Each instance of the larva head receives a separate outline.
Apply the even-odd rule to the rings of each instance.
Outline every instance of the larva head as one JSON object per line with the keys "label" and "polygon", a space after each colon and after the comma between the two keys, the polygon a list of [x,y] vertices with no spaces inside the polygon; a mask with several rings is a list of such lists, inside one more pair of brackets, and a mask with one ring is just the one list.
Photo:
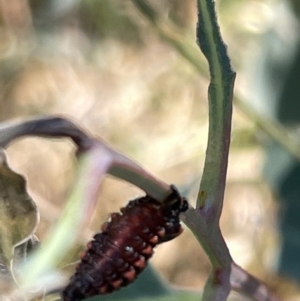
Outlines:
{"label": "larva head", "polygon": [[180,214],[188,209],[188,203],[186,199],[180,196],[179,192],[178,191],[174,185],[171,186],[173,192],[161,206],[161,210],[163,211],[163,214],[165,222],[165,231],[166,233],[164,238],[160,240],[160,243],[168,241],[176,237],[182,232],[182,228],[180,222],[179,216]]}
{"label": "larva head", "polygon": [[171,185],[172,191],[173,191],[171,194],[164,203],[165,208],[166,206],[166,211],[169,211],[175,218],[175,216],[179,218],[179,214],[182,212],[185,212],[188,208],[188,204],[187,200],[180,195],[177,189],[174,185]]}

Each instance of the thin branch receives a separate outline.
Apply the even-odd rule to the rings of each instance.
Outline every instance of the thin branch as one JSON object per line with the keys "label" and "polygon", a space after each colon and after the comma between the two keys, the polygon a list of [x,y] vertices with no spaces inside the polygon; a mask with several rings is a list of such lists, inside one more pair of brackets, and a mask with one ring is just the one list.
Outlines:
{"label": "thin branch", "polygon": [[34,136],[52,138],[60,138],[64,137],[72,139],[78,149],[78,155],[84,154],[92,149],[98,149],[99,156],[96,160],[101,160],[101,156],[105,157],[109,157],[109,165],[106,171],[107,173],[127,181],[140,188],[155,199],[163,202],[172,192],[170,186],[152,175],[138,164],[112,148],[106,144],[103,140],[92,138],[76,125],[72,122],[62,117],[48,116],[35,118],[25,121],[20,121],[8,122],[0,124],[0,147],[6,147],[17,139],[28,136]]}
{"label": "thin branch", "polygon": [[239,266],[233,262],[231,270],[231,283],[232,289],[248,297],[252,297],[252,300],[257,301],[280,301],[275,295],[273,295],[264,283],[253,276]]}
{"label": "thin branch", "polygon": [[27,136],[39,136],[49,138],[58,138],[67,137],[72,139],[77,146],[79,150],[83,150],[88,148],[91,144],[91,140],[87,134],[72,122],[66,119],[61,117],[47,116],[43,116],[39,118],[35,118],[25,121],[19,120],[2,123],[0,125],[0,147],[6,148],[13,140]]}

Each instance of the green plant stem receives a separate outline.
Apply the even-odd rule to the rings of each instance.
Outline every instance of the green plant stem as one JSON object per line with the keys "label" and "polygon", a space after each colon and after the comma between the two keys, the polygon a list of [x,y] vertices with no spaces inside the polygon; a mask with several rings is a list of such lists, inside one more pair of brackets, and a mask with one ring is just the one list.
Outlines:
{"label": "green plant stem", "polygon": [[[230,280],[230,273],[232,260],[225,242],[219,227],[219,219],[222,211],[227,169],[231,130],[232,102],[235,73],[231,68],[230,61],[228,56],[226,47],[222,40],[217,22],[214,3],[212,0],[198,0],[198,12],[197,41],[200,48],[209,63],[210,81],[208,92],[209,108],[209,126],[208,141],[203,174],[197,199],[197,216],[193,219],[195,223],[201,219],[205,220],[205,235],[203,238],[203,231],[198,232],[194,231],[200,242],[205,249],[211,261],[213,269],[204,289],[204,299],[208,301],[226,301],[231,289]],[[210,237],[209,241],[206,237]]]}
{"label": "green plant stem", "polygon": [[[219,218],[222,208],[225,184],[230,134],[231,112],[233,83],[235,75],[231,70],[225,47],[221,39],[216,21],[213,2],[209,0],[198,0],[199,18],[197,33],[201,49],[208,60],[211,78],[209,93],[209,137],[203,178],[201,182],[197,205],[198,210],[190,209],[182,215],[182,220],[191,230],[199,241],[208,256],[213,267],[212,272],[206,284],[203,297],[205,301],[222,301],[226,300],[231,288],[231,268],[234,264],[219,227]],[[205,63],[198,50],[188,39],[178,33],[175,24],[162,22],[157,14],[146,1],[138,0],[133,0],[138,9],[152,24],[159,36],[171,45],[202,75],[208,76]],[[257,290],[250,291],[240,283],[234,288],[251,298],[258,301],[277,301],[276,297],[271,294],[264,285],[257,282]],[[245,279],[255,279],[249,274],[240,268],[240,276]],[[261,287],[267,291],[267,299],[257,293]],[[237,102],[243,111],[247,113],[247,104],[243,103],[244,107]],[[274,131],[267,131],[262,121],[261,126],[268,134],[273,135]],[[284,140],[278,134],[273,137],[279,139],[282,144]]]}
{"label": "green plant stem", "polygon": [[[235,74],[231,68],[225,45],[222,41],[216,20],[214,4],[211,0],[198,0],[198,22],[197,33],[198,43],[208,62],[211,79],[208,92],[209,104],[209,133],[204,170],[197,201],[197,210],[191,209],[183,215],[183,220],[195,235],[203,247],[210,259],[213,269],[205,287],[204,296],[206,301],[225,301],[230,291],[230,272],[232,260],[225,242],[222,236],[219,226],[219,220],[222,209],[226,177],[231,129],[232,99]],[[198,61],[199,56],[186,41],[181,41],[175,33],[166,30],[159,22],[159,18],[146,1],[133,0],[137,7],[152,23],[160,35],[177,49],[188,61],[193,62],[199,71],[203,72],[203,64]]]}
{"label": "green plant stem", "polygon": [[198,16],[197,37],[199,46],[206,58],[209,64],[210,76],[210,83],[208,91],[209,107],[209,127],[208,142],[203,174],[197,201],[197,207],[210,212],[213,216],[214,223],[218,225],[222,207],[225,187],[228,159],[231,129],[232,103],[233,91],[235,76],[235,72],[232,71],[227,53],[227,49],[222,40],[217,22],[215,13],[214,2],[210,0],[198,0]]}

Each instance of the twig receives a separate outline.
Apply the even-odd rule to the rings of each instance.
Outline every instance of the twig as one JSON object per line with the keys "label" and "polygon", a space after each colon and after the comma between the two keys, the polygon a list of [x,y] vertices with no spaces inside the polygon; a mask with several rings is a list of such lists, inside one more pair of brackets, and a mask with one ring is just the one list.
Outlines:
{"label": "twig", "polygon": [[109,146],[101,139],[92,138],[76,125],[72,122],[62,117],[48,116],[35,118],[25,121],[17,121],[4,123],[0,124],[0,147],[6,147],[15,140],[27,136],[35,136],[53,138],[60,138],[64,137],[72,139],[78,149],[78,155],[80,155],[96,149],[98,150],[98,155],[97,160],[105,159],[105,155],[109,159],[109,163],[105,172],[112,175],[125,180],[135,185],[143,190],[152,197],[160,201],[164,201],[172,192],[169,185],[158,179],[152,175],[138,164]]}
{"label": "twig", "polygon": [[58,138],[67,137],[72,139],[77,146],[79,150],[83,150],[88,149],[91,145],[91,139],[86,133],[73,123],[66,119],[61,117],[47,116],[37,118],[33,118],[29,120],[19,120],[2,123],[0,125],[0,147],[4,148],[8,146],[13,140],[27,136],[36,136]]}
{"label": "twig", "polygon": [[257,301],[279,301],[279,299],[271,293],[265,284],[261,281],[254,277],[235,263],[233,262],[231,272],[231,285],[234,290],[248,297],[252,297],[252,300]]}

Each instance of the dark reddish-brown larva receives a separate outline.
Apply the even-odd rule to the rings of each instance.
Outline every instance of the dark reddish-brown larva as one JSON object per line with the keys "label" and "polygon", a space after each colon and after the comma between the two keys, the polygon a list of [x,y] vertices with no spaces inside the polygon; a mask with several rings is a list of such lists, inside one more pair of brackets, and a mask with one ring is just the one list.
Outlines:
{"label": "dark reddish-brown larva", "polygon": [[123,286],[125,286],[136,279],[137,275],[146,267],[147,261],[153,254],[153,248],[158,244],[172,239],[178,236],[182,231],[179,218],[180,212],[184,212],[188,207],[187,201],[181,197],[173,186],[173,194],[163,204],[148,196],[143,197],[129,202],[127,206],[121,209],[121,213],[115,213],[111,214],[110,220],[102,226],[102,233],[96,234],[91,242],[88,243],[88,250],[83,254],[81,263],[77,266],[76,271],[69,284],[62,293],[63,300],[68,301],[78,301],[91,296],[113,292]]}

